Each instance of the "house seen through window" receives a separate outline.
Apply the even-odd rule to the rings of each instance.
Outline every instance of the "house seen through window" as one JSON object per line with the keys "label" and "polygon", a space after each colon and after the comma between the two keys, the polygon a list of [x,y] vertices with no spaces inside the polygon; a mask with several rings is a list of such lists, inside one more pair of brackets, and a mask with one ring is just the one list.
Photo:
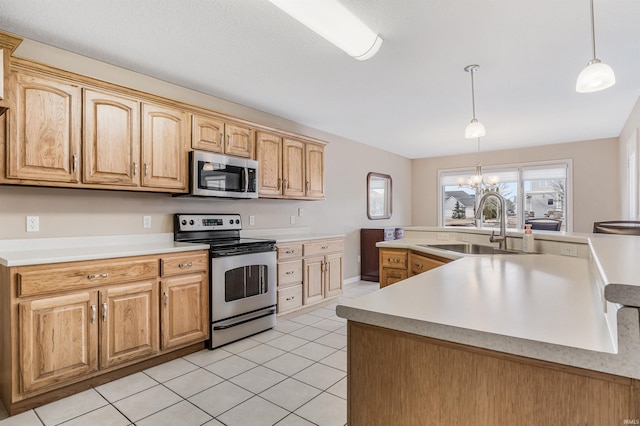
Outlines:
{"label": "house seen through window", "polygon": [[[493,184],[476,189],[465,183],[459,183],[475,173],[473,169],[461,169],[439,170],[440,201],[439,224],[446,226],[475,226],[476,205],[482,195],[489,191],[497,191],[506,199],[507,209],[506,224],[508,228],[522,229],[525,223],[532,223],[533,229],[557,230],[568,231],[572,230],[571,193],[571,160],[557,162],[531,163],[494,167],[483,167],[482,171],[485,183],[490,175]],[[499,208],[495,198],[489,198],[483,210],[483,227],[499,227]]]}

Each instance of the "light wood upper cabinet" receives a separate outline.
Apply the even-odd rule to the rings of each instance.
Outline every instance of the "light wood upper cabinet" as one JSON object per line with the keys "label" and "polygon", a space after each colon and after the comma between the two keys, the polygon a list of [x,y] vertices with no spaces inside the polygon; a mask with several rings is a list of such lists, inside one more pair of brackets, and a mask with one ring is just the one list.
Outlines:
{"label": "light wood upper cabinet", "polygon": [[257,132],[256,139],[256,158],[259,164],[259,196],[278,196],[282,194],[283,182],[282,171],[282,150],[283,144],[282,137],[268,132]]}
{"label": "light wood upper cabinet", "polygon": [[150,355],[158,350],[158,300],[157,285],[155,281],[146,282],[108,288],[100,292],[100,334],[101,338],[100,363],[101,368],[107,368],[122,363]]}
{"label": "light wood upper cabinet", "polygon": [[324,198],[325,194],[324,185],[324,146],[322,145],[307,143],[306,146],[306,196],[310,198]]}
{"label": "light wood upper cabinet", "polygon": [[305,184],[306,180],[305,171],[305,143],[301,141],[292,139],[284,138],[283,143],[283,195],[291,197],[305,197]]}
{"label": "light wood upper cabinet", "polygon": [[90,183],[138,186],[140,181],[140,121],[139,116],[140,104],[136,100],[99,91],[85,89],[83,95],[83,182]]}
{"label": "light wood upper cabinet", "polygon": [[13,86],[15,105],[14,111],[9,110],[10,141],[7,145],[7,177],[52,182],[79,182],[81,97],[79,86],[55,79],[25,72],[14,72]]}
{"label": "light wood upper cabinet", "polygon": [[11,34],[0,31],[0,116],[5,112],[2,109],[12,107],[7,101],[10,95],[6,92],[10,86],[10,77],[9,66],[12,54],[22,41],[22,39]]}
{"label": "light wood upper cabinet", "polygon": [[19,304],[20,364],[21,392],[28,392],[51,386],[68,379],[78,377],[96,371],[98,367],[97,353],[98,343],[97,292],[80,292],[70,295],[25,301]]}
{"label": "light wood upper cabinet", "polygon": [[254,132],[250,127],[230,122],[226,122],[221,118],[211,115],[193,114],[192,123],[192,141],[191,145],[193,149],[197,149],[240,157],[249,158],[253,158],[255,141]]}
{"label": "light wood upper cabinet", "polygon": [[187,149],[188,125],[189,127],[188,113],[179,109],[157,104],[143,103],[142,108],[142,186],[149,187],[179,190],[187,192],[187,170],[188,166]]}

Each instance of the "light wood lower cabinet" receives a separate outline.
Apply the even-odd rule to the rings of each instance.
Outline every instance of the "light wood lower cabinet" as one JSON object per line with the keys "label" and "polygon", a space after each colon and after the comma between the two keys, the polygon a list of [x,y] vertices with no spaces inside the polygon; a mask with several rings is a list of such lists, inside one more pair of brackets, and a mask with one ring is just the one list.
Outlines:
{"label": "light wood lower cabinet", "polygon": [[206,340],[209,334],[208,251],[195,251],[176,254],[54,264],[6,268],[0,265],[0,316],[2,329],[0,351],[0,396],[10,413],[15,413],[30,407],[29,399],[48,402],[73,392],[56,393],[59,388],[77,384],[79,390],[84,380],[99,380],[119,369],[167,355],[172,351],[181,350]]}
{"label": "light wood lower cabinet", "polygon": [[277,244],[278,274],[278,305],[277,309],[279,314],[290,312],[314,305],[342,295],[343,254],[344,244],[342,237],[334,239],[302,241],[294,243]]}
{"label": "light wood lower cabinet", "polygon": [[380,289],[413,276],[443,265],[451,261],[450,259],[444,258],[438,256],[406,249],[386,248],[380,248],[379,252],[380,278]]}

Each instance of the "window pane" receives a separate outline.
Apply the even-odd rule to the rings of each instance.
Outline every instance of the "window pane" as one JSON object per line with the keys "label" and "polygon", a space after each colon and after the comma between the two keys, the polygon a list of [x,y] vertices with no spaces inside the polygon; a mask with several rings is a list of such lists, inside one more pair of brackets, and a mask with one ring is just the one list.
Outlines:
{"label": "window pane", "polygon": [[[528,167],[523,169],[524,205],[525,210],[524,215],[524,222],[530,219],[548,219],[561,220],[560,230],[566,230],[566,200],[567,172],[565,163],[556,165],[551,165],[535,167]],[[540,229],[555,230],[553,222],[549,221],[543,222],[547,225],[533,225],[533,229]]]}
{"label": "window pane", "polygon": [[461,188],[457,185],[448,185],[444,187],[443,213],[444,223],[445,226],[475,226],[474,220],[475,210],[475,194],[473,190],[465,188]]}

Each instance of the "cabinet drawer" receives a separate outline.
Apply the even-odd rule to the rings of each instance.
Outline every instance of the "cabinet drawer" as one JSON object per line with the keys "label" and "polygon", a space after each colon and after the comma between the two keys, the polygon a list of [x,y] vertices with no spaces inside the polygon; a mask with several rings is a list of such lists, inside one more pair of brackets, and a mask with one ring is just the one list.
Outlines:
{"label": "cabinet drawer", "polygon": [[78,262],[54,265],[41,265],[23,268],[19,268],[17,275],[18,291],[18,297],[29,296],[93,286],[136,281],[146,279],[156,279],[158,275],[158,258],[148,258],[146,259],[125,259],[104,261]]}
{"label": "cabinet drawer", "polygon": [[327,253],[342,252],[344,249],[344,243],[342,239],[338,239],[334,240],[324,240],[305,243],[303,251],[304,256],[308,256],[323,255]]}
{"label": "cabinet drawer", "polygon": [[297,243],[295,244],[277,244],[277,259],[282,260],[298,258],[302,257],[302,243]]}
{"label": "cabinet drawer", "polygon": [[302,283],[302,260],[296,260],[292,261],[278,263],[277,267],[278,279],[278,287],[284,287],[292,285]]}
{"label": "cabinet drawer", "polygon": [[165,257],[161,258],[161,273],[162,277],[197,272],[202,272],[207,270],[208,260],[208,252],[200,252],[198,253],[188,253],[178,256]]}
{"label": "cabinet drawer", "polygon": [[407,269],[407,251],[402,249],[388,249],[380,248],[380,263],[383,268],[388,268]]}
{"label": "cabinet drawer", "polygon": [[409,267],[409,271],[411,276],[419,274],[443,265],[446,263],[432,258],[431,258],[413,253],[411,253],[410,258]]}
{"label": "cabinet drawer", "polygon": [[295,286],[289,287],[282,289],[277,289],[277,312],[280,313],[286,312],[302,306],[302,285],[297,285]]}

